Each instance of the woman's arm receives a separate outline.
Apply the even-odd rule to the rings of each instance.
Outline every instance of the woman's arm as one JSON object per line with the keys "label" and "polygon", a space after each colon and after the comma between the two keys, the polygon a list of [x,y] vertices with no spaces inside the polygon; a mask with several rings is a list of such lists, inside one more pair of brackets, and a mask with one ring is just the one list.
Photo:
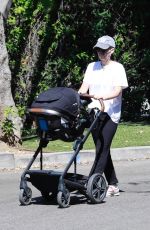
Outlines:
{"label": "woman's arm", "polygon": [[79,93],[83,93],[81,94],[87,93],[88,89],[89,89],[89,85],[85,83],[82,83],[82,84],[78,92]]}
{"label": "woman's arm", "polygon": [[118,96],[122,93],[122,87],[120,86],[116,86],[112,92],[107,94],[98,94],[94,95],[95,100],[96,99],[100,99],[107,100],[112,99]]}

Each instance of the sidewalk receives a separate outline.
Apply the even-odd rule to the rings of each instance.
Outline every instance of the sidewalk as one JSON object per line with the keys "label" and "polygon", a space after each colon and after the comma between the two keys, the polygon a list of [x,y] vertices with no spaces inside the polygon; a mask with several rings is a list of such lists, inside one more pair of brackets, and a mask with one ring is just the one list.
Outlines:
{"label": "sidewalk", "polygon": [[[111,149],[111,154],[114,161],[132,160],[141,159],[150,159],[150,146],[139,146],[137,147],[116,148]],[[22,169],[26,167],[29,161],[34,153],[30,152],[25,154],[21,153],[17,154],[14,153],[0,152],[0,170],[7,169],[13,169],[22,168]],[[53,165],[63,165],[69,162],[70,157],[71,157],[73,152],[58,152],[54,153],[43,153],[43,162],[44,166]],[[95,151],[93,150],[88,150],[86,151],[80,151],[77,158],[77,162],[81,164],[85,164],[91,162],[93,162],[95,155]],[[39,155],[33,165],[33,166],[38,168],[39,162]]]}

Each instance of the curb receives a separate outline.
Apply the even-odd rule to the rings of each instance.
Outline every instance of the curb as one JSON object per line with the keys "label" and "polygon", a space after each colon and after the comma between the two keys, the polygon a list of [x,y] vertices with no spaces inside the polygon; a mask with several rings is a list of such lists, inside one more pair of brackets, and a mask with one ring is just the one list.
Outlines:
{"label": "curb", "polygon": [[14,154],[4,153],[0,153],[0,169],[14,169],[15,167],[15,159]]}
{"label": "curb", "polygon": [[[111,155],[113,160],[116,161],[133,160],[146,159],[150,159],[150,146],[137,146],[139,147],[135,147],[115,148],[111,149]],[[1,153],[0,154],[0,170],[5,169],[22,169],[26,167],[29,161],[34,153],[25,154]],[[71,157],[73,152],[57,152],[55,153],[43,153],[43,164],[44,166],[55,165],[63,165],[68,163]],[[95,155],[95,150],[87,150],[83,151],[80,151],[77,158],[77,162],[78,164],[82,164],[86,163],[93,162]],[[39,156],[38,156],[33,165],[33,167],[39,167]]]}

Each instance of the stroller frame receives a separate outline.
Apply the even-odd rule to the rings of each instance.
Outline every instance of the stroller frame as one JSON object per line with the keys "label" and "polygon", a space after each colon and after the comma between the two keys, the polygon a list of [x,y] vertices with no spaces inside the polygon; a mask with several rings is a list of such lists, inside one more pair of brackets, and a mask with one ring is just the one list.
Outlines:
{"label": "stroller frame", "polygon": [[[58,172],[51,170],[43,170],[43,148],[47,146],[48,142],[46,135],[48,131],[42,131],[42,135],[40,139],[39,145],[21,176],[19,200],[22,205],[27,205],[31,203],[32,195],[32,190],[28,187],[27,182],[31,182],[33,186],[40,190],[42,195],[44,199],[49,200],[57,197],[57,202],[60,208],[64,208],[69,206],[70,200],[70,191],[74,191],[78,190],[82,194],[86,196],[92,203],[101,203],[104,199],[106,195],[107,187],[106,182],[104,178],[101,174],[97,173],[89,177],[77,173],[77,156],[81,149],[82,149],[85,142],[96,125],[99,119],[101,114],[104,110],[104,105],[102,100],[100,100],[101,110],[97,109],[96,108],[95,119],[87,130],[85,134],[79,137],[75,140],[73,150],[74,150],[73,154],[71,158],[67,164],[63,172]],[[56,111],[52,110],[43,109],[37,108],[33,108],[29,109],[30,113],[40,117],[44,115],[45,120],[45,115],[48,116],[54,115],[59,116],[63,116]],[[31,167],[38,155],[40,153],[40,170],[30,170]],[[68,171],[74,162],[74,173],[68,173]],[[93,97],[88,95],[87,95],[83,94],[85,98]],[[41,179],[40,184],[38,183]],[[51,181],[51,188],[50,186]]]}

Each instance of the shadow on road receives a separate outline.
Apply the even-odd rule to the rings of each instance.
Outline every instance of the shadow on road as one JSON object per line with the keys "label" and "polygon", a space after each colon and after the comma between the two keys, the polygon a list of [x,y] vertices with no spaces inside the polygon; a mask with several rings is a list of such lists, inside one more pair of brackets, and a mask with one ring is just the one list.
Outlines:
{"label": "shadow on road", "polygon": [[[70,203],[71,207],[73,205],[85,204],[92,205],[90,204],[94,205],[89,201],[91,200],[86,199],[88,198],[81,194],[78,194],[78,191],[77,193],[73,193],[71,194]],[[36,197],[32,198],[30,205],[54,205],[54,206],[58,205],[57,200],[57,198],[53,198],[48,200],[46,200],[41,196]],[[102,201],[101,204],[105,203],[107,201]]]}

